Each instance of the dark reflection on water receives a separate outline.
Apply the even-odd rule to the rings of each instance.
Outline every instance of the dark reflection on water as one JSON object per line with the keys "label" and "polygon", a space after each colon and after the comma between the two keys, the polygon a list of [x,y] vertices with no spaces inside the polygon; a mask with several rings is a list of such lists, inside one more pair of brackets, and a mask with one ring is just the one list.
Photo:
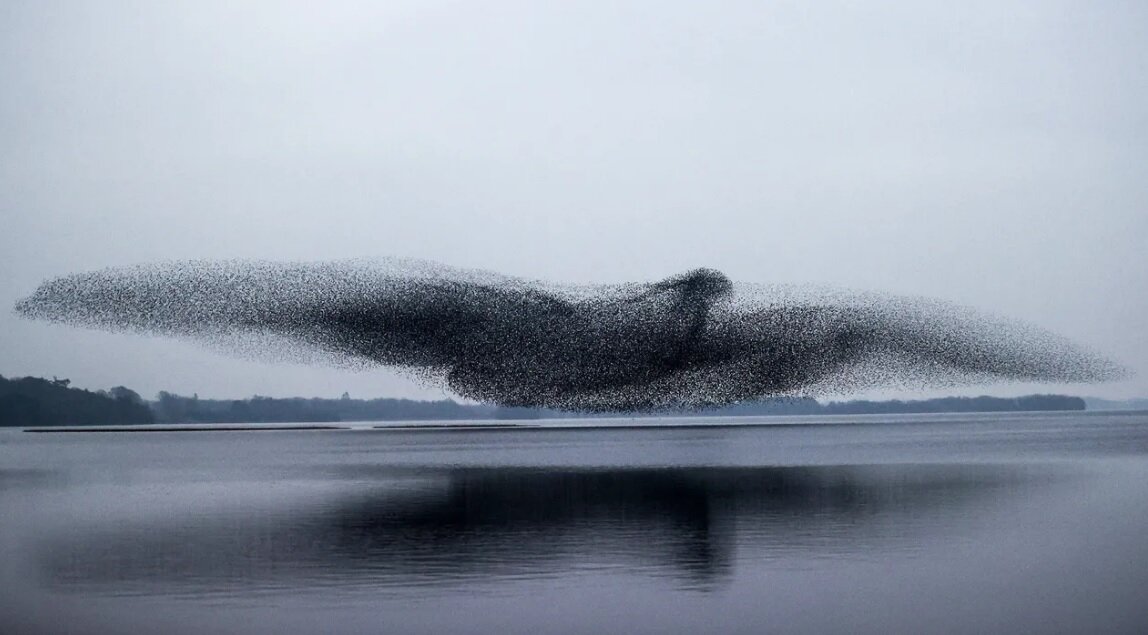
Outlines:
{"label": "dark reflection on water", "polygon": [[361,480],[331,498],[253,513],[196,513],[144,522],[128,519],[115,528],[58,533],[39,544],[39,561],[51,584],[104,593],[154,594],[319,585],[370,586],[398,593],[424,587],[485,584],[503,578],[557,576],[582,570],[615,569],[675,578],[684,588],[710,589],[731,575],[737,547],[756,547],[768,557],[797,553],[846,556],[913,547],[924,519],[933,533],[964,507],[1039,481],[1032,473],[992,466],[836,466],[832,467],[579,469],[501,468],[374,470],[374,484]]}
{"label": "dark reflection on water", "polygon": [[1015,633],[1148,633],[1148,416],[1029,416],[902,419],[896,422],[748,428],[390,432],[336,431],[38,435],[0,430],[0,633],[530,633]]}

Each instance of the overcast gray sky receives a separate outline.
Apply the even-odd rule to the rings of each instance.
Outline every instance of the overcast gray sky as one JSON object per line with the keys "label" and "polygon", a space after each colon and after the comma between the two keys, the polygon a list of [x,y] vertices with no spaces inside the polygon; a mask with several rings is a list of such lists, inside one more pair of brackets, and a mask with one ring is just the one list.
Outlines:
{"label": "overcast gray sky", "polygon": [[1113,397],[1148,396],[1148,4],[1139,1],[841,2],[284,2],[56,2],[7,0],[0,10],[0,375],[65,376],[86,389],[125,384],[150,397],[160,389],[218,397],[265,395],[443,396],[387,371],[358,372],[237,360],[181,342],[21,321],[10,307],[47,277],[108,266],[182,258],[324,259],[402,255],[533,278],[584,283],[648,280],[705,265],[737,280],[768,283],[813,283],[941,298],[1038,324],[1112,356],[1139,373],[1134,379],[1104,387],[972,387],[993,394],[1056,390]]}

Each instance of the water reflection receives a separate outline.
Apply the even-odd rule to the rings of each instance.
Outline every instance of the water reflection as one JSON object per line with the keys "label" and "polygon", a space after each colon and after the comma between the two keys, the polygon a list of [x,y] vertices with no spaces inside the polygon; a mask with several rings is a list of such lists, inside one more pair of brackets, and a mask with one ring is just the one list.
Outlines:
{"label": "water reflection", "polygon": [[202,505],[202,497],[187,495],[188,512],[161,519],[115,518],[101,526],[74,526],[41,539],[37,566],[49,586],[112,594],[201,594],[330,586],[354,586],[395,593],[432,589],[489,587],[510,579],[564,576],[596,571],[671,577],[678,586],[705,590],[723,584],[740,558],[851,557],[892,549],[910,549],[927,535],[935,537],[972,508],[1035,478],[1018,470],[987,466],[885,466],[862,467],[579,469],[486,468],[413,470],[361,469],[335,495],[259,510],[216,510]]}

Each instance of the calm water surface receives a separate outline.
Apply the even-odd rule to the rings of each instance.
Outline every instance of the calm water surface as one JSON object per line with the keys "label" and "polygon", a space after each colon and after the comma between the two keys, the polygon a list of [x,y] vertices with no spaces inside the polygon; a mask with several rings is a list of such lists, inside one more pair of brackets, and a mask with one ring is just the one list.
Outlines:
{"label": "calm water surface", "polygon": [[[349,430],[38,434],[0,429],[0,633],[883,633],[1148,633],[1148,414],[1058,414],[737,420],[800,425],[399,431],[357,426]],[[679,420],[642,420],[642,424],[708,424]]]}

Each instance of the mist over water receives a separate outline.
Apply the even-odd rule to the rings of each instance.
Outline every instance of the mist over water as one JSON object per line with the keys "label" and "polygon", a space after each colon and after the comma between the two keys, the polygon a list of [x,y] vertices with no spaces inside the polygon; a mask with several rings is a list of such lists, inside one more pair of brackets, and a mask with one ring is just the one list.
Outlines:
{"label": "mist over water", "polygon": [[1058,414],[833,418],[834,423],[745,427],[531,429],[407,431],[359,429],[326,431],[38,434],[0,430],[0,630],[7,632],[394,632],[398,633],[783,632],[1142,632],[1148,623],[1148,542],[1148,415]]}

